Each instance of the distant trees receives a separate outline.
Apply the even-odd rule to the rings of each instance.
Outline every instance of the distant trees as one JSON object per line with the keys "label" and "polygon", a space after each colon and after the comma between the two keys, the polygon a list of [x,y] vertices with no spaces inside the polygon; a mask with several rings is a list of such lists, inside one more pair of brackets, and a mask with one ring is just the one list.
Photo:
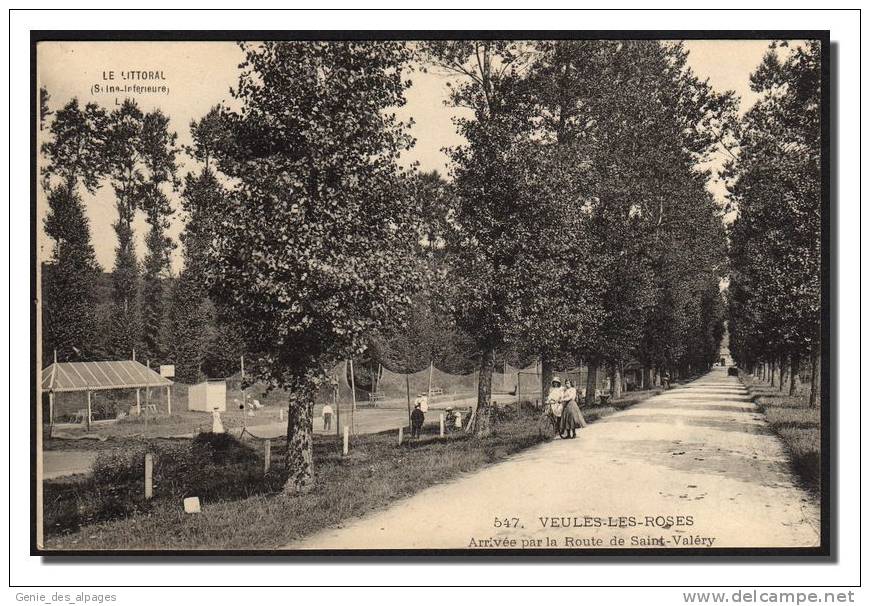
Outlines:
{"label": "distant trees", "polygon": [[[367,353],[375,364],[380,363],[395,372],[412,373],[426,369],[430,363],[447,372],[462,374],[470,373],[477,365],[477,352],[473,338],[455,324],[450,313],[450,304],[458,294],[455,290],[457,286],[450,272],[447,241],[450,233],[454,228],[455,198],[453,186],[435,171],[410,174],[403,182],[406,191],[405,196],[418,219],[414,259],[418,260],[420,281],[412,289],[414,293],[407,314],[398,315],[371,335]],[[355,369],[363,368],[363,364],[355,364]]]}
{"label": "distant trees", "polygon": [[[215,235],[219,209],[223,206],[227,193],[215,170],[214,154],[217,146],[227,132],[219,107],[214,107],[198,121],[191,121],[190,130],[194,144],[185,151],[202,165],[199,173],[192,171],[186,175],[181,191],[181,203],[185,218],[185,227],[180,236],[183,256],[183,265],[172,291],[170,315],[170,348],[169,357],[176,366],[176,378],[189,384],[198,381],[204,373],[209,376],[227,376],[233,374],[238,366],[239,347],[225,347],[225,343],[218,343],[219,334],[210,328],[217,322],[217,314],[208,296],[206,278],[208,259],[208,249]],[[235,359],[236,363],[230,371],[229,365],[206,360],[210,350],[213,356],[220,352]]]}
{"label": "distant trees", "polygon": [[[95,104],[80,105],[74,98],[56,112],[48,128],[48,139],[42,146],[45,162],[42,174],[42,186],[47,195],[48,212],[44,221],[45,232],[54,242],[43,293],[43,363],[51,362],[54,350],[61,360],[89,359],[100,350],[97,329],[95,284],[101,269],[96,261],[89,224],[80,193],[81,188],[90,193],[96,192],[104,166],[106,112]],[[54,113],[48,110],[48,91],[40,91],[42,121]]]}
{"label": "distant trees", "polygon": [[290,391],[286,493],[309,491],[313,484],[312,423],[314,395],[328,368],[343,357],[362,350],[370,334],[408,306],[420,278],[415,253],[418,220],[404,194],[397,156],[412,145],[406,126],[389,112],[405,103],[404,93],[409,84],[403,73],[411,55],[407,45],[397,42],[269,42],[244,46],[245,58],[238,87],[233,92],[241,109],[225,111],[230,134],[218,153],[221,170],[238,182],[221,208],[218,235],[209,253],[209,281],[215,302],[234,314],[259,378]]}
{"label": "distant trees", "polygon": [[[75,98],[54,113],[48,107],[49,93],[41,90],[40,118],[50,131],[42,149],[46,162],[43,171],[43,186],[47,195],[49,211],[45,221],[46,233],[56,242],[47,274],[44,295],[45,343],[46,356],[57,348],[60,359],[89,359],[107,356],[127,358],[137,348],[144,357],[165,355],[166,341],[165,284],[169,274],[169,252],[173,245],[165,233],[172,210],[165,188],[175,186],[175,135],[168,130],[168,118],[158,110],[145,114],[129,99],[112,113],[92,103],[82,108]],[[107,179],[115,191],[118,216],[114,226],[118,240],[112,278],[112,307],[107,319],[96,318],[95,283],[101,270],[97,265],[79,188],[93,194]],[[132,224],[138,209],[143,211],[150,226],[146,241],[144,301],[140,295],[140,266],[136,256]],[[141,311],[145,309],[144,325]]]}
{"label": "distant trees", "polygon": [[821,44],[816,40],[790,47],[785,43],[772,46],[751,78],[752,89],[762,97],[741,119],[736,135],[738,151],[724,172],[729,179],[729,199],[738,214],[729,231],[730,240],[729,331],[732,352],[741,366],[750,370],[766,365],[773,385],[773,370],[778,367],[782,384],[784,371],[790,375],[789,393],[796,393],[796,378],[804,360],[811,368],[809,403],[816,405],[820,403],[821,335],[821,236],[822,214],[821,147]]}
{"label": "distant trees", "polygon": [[171,272],[170,255],[176,244],[165,234],[169,227],[169,219],[174,213],[164,187],[176,188],[176,156],[178,152],[175,133],[169,130],[169,119],[159,109],[144,115],[142,131],[143,163],[148,175],[142,180],[139,205],[144,212],[149,229],[145,237],[146,253],[144,260],[142,303],[143,315],[142,355],[147,358],[165,358],[168,353],[167,305],[170,296],[166,284]]}
{"label": "distant trees", "polygon": [[[118,218],[114,226],[118,241],[113,272],[113,306],[109,331],[109,352],[116,357],[128,357],[133,349],[138,349],[146,356],[159,356],[166,350],[160,334],[164,318],[162,278],[168,276],[169,260],[168,255],[173,245],[166,237],[167,219],[173,212],[162,186],[175,184],[176,135],[168,131],[168,119],[158,110],[145,114],[133,100],[128,99],[109,115],[105,151],[106,175],[115,193]],[[145,213],[150,228],[146,238],[147,251],[144,269],[144,293],[142,289],[142,270],[136,256],[133,228],[133,221],[139,209]]]}

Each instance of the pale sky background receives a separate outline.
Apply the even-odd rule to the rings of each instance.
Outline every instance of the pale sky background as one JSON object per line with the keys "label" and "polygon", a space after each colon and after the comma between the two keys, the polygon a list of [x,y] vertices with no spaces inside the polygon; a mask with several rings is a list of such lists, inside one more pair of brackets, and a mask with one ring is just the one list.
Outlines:
{"label": "pale sky background", "polygon": [[[205,114],[212,106],[223,101],[233,102],[228,89],[237,84],[242,51],[232,42],[40,42],[37,51],[37,86],[46,86],[51,96],[49,107],[54,111],[76,96],[82,104],[93,101],[112,109],[116,95],[92,93],[93,84],[106,84],[102,72],[114,71],[117,85],[120,72],[128,70],[163,70],[169,95],[141,94],[134,96],[144,112],[159,108],[170,117],[170,128],[177,132],[179,145],[190,144],[189,123]],[[413,84],[406,94],[408,104],[396,113],[403,119],[413,116],[415,123],[412,133],[417,139],[416,146],[402,158],[404,163],[419,162],[421,170],[437,170],[446,176],[446,158],[441,148],[462,143],[451,120],[457,110],[445,105],[448,78],[441,74],[413,72]],[[758,66],[770,42],[763,40],[696,40],[686,42],[689,66],[702,78],[707,78],[715,90],[734,90],[741,97],[741,111],[748,109],[757,98],[749,89],[749,75]],[[117,218],[113,191],[107,183],[94,196],[84,195],[98,262],[107,271],[113,267],[116,239],[112,224]],[[46,206],[41,187],[37,198],[39,260],[50,258],[52,243],[41,228]],[[144,255],[145,223],[140,212],[134,227],[140,260]],[[178,193],[172,196],[177,213],[169,234],[177,241],[183,226]],[[180,155],[182,176],[195,166],[186,156]],[[181,266],[180,248],[175,248],[172,271],[177,273]],[[719,183],[709,187],[721,201],[724,191]]]}

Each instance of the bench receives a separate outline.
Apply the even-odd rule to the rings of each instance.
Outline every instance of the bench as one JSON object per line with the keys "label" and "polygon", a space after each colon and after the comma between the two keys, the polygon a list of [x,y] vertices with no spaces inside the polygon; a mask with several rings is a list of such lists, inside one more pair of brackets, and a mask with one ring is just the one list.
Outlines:
{"label": "bench", "polygon": [[383,392],[369,392],[369,402],[373,404],[385,399],[385,396]]}
{"label": "bench", "polygon": [[443,389],[439,387],[432,387],[430,392],[431,396],[439,396],[444,394]]}

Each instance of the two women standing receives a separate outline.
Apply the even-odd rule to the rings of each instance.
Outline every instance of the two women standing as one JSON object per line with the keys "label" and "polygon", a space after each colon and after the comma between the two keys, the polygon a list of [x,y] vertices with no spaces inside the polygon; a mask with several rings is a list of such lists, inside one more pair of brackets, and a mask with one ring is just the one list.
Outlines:
{"label": "two women standing", "polygon": [[567,380],[565,387],[562,387],[560,377],[553,377],[547,401],[556,420],[556,425],[562,437],[576,438],[576,427],[586,427],[586,423],[577,403],[578,393],[572,381]]}

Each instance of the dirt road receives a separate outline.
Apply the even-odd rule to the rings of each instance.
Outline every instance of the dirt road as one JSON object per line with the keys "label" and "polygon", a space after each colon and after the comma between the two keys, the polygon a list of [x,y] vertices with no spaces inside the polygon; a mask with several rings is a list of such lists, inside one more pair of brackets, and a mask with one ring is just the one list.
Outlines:
{"label": "dirt road", "polygon": [[93,451],[45,451],[42,453],[43,459],[43,479],[47,480],[75,474],[90,473],[92,465],[97,453]]}
{"label": "dirt road", "polygon": [[819,544],[819,511],[815,500],[796,484],[781,442],[771,433],[739,382],[718,368],[706,376],[602,420],[579,432],[577,440],[559,440],[536,447],[498,464],[446,484],[429,488],[384,510],[289,545],[291,549],[538,547],[574,548],[713,547],[811,547]]}

